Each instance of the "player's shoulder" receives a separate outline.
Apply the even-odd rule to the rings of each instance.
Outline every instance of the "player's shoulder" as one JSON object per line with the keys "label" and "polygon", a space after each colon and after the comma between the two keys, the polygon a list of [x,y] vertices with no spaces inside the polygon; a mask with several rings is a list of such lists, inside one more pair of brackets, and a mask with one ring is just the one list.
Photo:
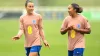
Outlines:
{"label": "player's shoulder", "polygon": [[38,16],[42,16],[38,13],[34,12],[35,15]]}
{"label": "player's shoulder", "polygon": [[87,18],[83,15],[81,14],[79,15],[82,19],[87,20]]}
{"label": "player's shoulder", "polygon": [[35,12],[34,13],[35,15],[41,19],[42,19],[42,16],[39,14]]}
{"label": "player's shoulder", "polygon": [[82,20],[83,21],[87,21],[88,23],[88,20],[84,15],[80,14],[80,16]]}
{"label": "player's shoulder", "polygon": [[70,20],[71,19],[71,15],[70,17],[69,15],[65,17],[65,20]]}
{"label": "player's shoulder", "polygon": [[67,15],[69,16],[64,17],[67,19],[71,18],[71,16]]}
{"label": "player's shoulder", "polygon": [[27,14],[22,14],[19,19],[20,21],[24,21],[23,20],[26,15]]}
{"label": "player's shoulder", "polygon": [[27,14],[22,14],[20,17],[20,19],[24,18],[26,15]]}

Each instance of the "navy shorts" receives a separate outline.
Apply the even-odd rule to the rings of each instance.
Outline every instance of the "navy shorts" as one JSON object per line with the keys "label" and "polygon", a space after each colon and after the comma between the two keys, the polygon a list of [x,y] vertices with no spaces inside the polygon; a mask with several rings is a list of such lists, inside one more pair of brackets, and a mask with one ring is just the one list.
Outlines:
{"label": "navy shorts", "polygon": [[26,56],[29,56],[29,53],[32,52],[38,52],[38,56],[40,56],[39,51],[40,53],[41,47],[42,46],[34,46],[30,47],[25,47],[26,52]]}
{"label": "navy shorts", "polygon": [[83,56],[84,48],[76,48],[72,51],[68,51],[68,56]]}

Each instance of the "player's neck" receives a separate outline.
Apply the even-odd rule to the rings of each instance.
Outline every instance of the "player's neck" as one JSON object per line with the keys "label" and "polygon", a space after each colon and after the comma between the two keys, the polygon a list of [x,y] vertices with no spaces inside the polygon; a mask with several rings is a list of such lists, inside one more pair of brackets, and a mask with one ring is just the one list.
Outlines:
{"label": "player's neck", "polygon": [[33,13],[27,13],[27,15],[33,15]]}
{"label": "player's neck", "polygon": [[72,15],[72,18],[76,18],[78,15],[79,14],[75,13]]}

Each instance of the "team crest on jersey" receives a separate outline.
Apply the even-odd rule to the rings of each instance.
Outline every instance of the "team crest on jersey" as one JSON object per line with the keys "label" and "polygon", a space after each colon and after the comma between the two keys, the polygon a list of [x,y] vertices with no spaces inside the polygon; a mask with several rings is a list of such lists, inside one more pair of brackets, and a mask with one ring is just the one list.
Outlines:
{"label": "team crest on jersey", "polygon": [[77,24],[77,28],[80,28],[82,26],[79,24]]}
{"label": "team crest on jersey", "polygon": [[31,21],[34,23],[32,24],[36,24],[36,20]]}

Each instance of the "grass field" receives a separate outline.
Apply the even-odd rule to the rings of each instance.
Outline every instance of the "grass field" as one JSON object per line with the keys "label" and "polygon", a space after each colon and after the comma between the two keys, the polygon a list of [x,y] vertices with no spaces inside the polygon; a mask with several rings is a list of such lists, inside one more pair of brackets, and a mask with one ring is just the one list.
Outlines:
{"label": "grass field", "polygon": [[[38,0],[38,4],[41,6],[67,6],[73,2],[74,1],[74,2],[80,4],[78,5],[87,6],[100,6],[100,2],[99,4],[100,0],[42,0]],[[8,8],[15,7],[13,8],[18,8],[22,7],[25,8],[23,7],[26,0],[5,0],[7,1],[3,0],[0,0],[0,7],[3,8],[7,7]],[[37,1],[35,0],[30,0],[33,1],[35,3],[34,1]],[[52,3],[52,1],[53,1],[53,2]],[[86,4],[86,2],[87,2],[87,3]]]}
{"label": "grass field", "polygon": [[[11,37],[17,34],[18,30],[18,20],[0,20],[0,56],[25,56],[25,51],[23,47],[24,45],[23,46],[24,42],[24,36],[21,36],[23,37],[19,40],[17,41],[13,41],[12,42]],[[50,45],[50,49],[48,48],[44,48],[44,45],[42,48],[41,52],[41,56],[67,56],[67,34],[65,35],[61,35],[60,32],[59,32],[62,21],[63,20],[44,20],[44,29],[46,38],[48,41]],[[99,33],[100,29],[99,31],[100,27],[100,21],[91,21],[90,24],[91,22],[91,27],[92,31],[90,35],[85,35],[86,41],[86,47],[85,51],[84,56],[100,56],[100,31]]]}

